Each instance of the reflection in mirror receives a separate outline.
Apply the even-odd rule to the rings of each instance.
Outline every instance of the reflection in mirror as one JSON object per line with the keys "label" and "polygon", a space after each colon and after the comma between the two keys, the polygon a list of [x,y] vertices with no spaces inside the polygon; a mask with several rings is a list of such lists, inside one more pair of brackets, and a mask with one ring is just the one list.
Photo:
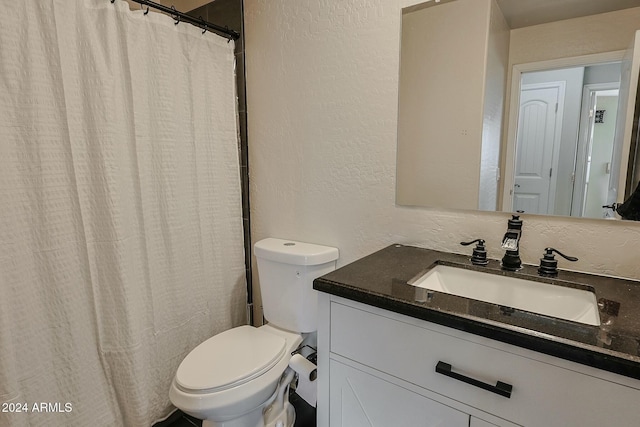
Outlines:
{"label": "reflection in mirror", "polygon": [[638,184],[638,161],[632,136],[640,64],[635,34],[640,25],[640,0],[611,0],[607,2],[587,0],[441,0],[403,9],[400,66],[396,200],[398,204],[476,210],[497,210],[596,218],[619,217],[615,208],[630,196]]}
{"label": "reflection in mirror", "polygon": [[498,173],[501,125],[506,79],[506,68],[509,46],[509,28],[491,0],[458,0],[440,3],[434,7],[423,7],[436,3],[428,3],[404,10],[402,18],[402,38],[400,66],[397,167],[397,203],[407,205],[436,206],[449,208],[495,210],[498,202]]}
{"label": "reflection in mirror", "polygon": [[620,78],[620,62],[523,73],[521,78],[516,139],[515,162],[511,210],[531,213],[598,218],[611,214],[611,210],[601,207],[607,204],[609,197],[609,179],[613,168],[619,169],[620,165],[612,165],[612,158],[618,103],[618,94]]}

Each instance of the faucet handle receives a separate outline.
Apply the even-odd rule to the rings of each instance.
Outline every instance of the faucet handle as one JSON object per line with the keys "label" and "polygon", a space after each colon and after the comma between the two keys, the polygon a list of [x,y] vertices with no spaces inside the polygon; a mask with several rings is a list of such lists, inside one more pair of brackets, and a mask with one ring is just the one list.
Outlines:
{"label": "faucet handle", "polygon": [[578,258],[565,255],[556,249],[547,247],[543,256],[540,260],[540,265],[538,269],[539,276],[554,277],[558,275],[558,271],[557,267],[558,263],[553,253],[554,252],[566,259],[573,262],[578,261]]}
{"label": "faucet handle", "polygon": [[474,243],[477,243],[473,251],[473,254],[471,258],[472,265],[479,265],[483,266],[488,264],[487,255],[485,246],[485,240],[481,239],[476,239],[469,242],[460,242],[461,245],[466,246],[470,245]]}

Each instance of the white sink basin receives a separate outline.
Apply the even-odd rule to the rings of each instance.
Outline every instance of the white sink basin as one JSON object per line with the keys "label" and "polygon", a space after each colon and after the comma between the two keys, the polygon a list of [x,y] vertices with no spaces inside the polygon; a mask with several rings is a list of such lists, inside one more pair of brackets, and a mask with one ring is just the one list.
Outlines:
{"label": "white sink basin", "polygon": [[423,275],[408,283],[414,286],[463,297],[518,309],[534,313],[586,324],[600,326],[600,321],[595,294],[590,291],[481,272],[442,265],[438,265]]}

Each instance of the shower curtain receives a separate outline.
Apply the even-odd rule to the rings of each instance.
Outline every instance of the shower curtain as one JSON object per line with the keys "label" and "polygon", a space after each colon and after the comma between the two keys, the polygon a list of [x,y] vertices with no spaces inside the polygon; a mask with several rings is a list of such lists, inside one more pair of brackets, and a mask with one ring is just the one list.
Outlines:
{"label": "shower curtain", "polygon": [[172,410],[167,396],[172,378],[183,357],[203,339],[244,322],[246,295],[238,154],[233,42],[157,13],[132,12],[123,0],[19,0],[3,7],[0,47],[0,426],[149,426]]}

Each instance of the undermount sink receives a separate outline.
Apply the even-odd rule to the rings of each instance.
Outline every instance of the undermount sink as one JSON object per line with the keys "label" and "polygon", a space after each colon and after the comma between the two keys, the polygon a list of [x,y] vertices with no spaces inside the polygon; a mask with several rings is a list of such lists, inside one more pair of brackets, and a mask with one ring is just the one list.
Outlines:
{"label": "undermount sink", "polygon": [[424,274],[409,282],[410,285],[449,294],[522,310],[530,312],[585,324],[599,326],[600,322],[595,294],[587,290],[555,285],[534,281],[458,268],[444,265],[438,265]]}

